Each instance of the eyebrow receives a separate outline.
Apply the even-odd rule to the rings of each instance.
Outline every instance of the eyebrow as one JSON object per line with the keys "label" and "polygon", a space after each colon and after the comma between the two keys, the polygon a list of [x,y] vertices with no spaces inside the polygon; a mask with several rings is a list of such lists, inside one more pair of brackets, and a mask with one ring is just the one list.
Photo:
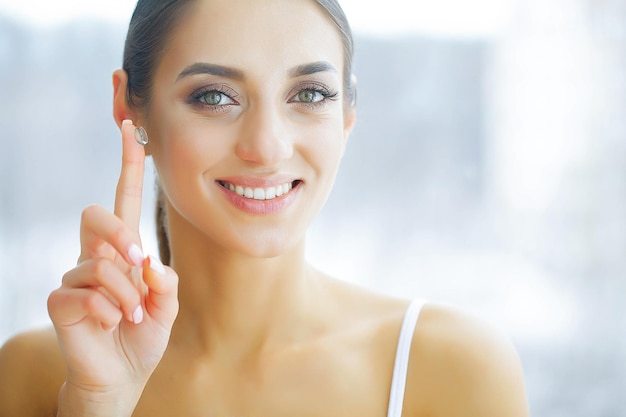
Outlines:
{"label": "eyebrow", "polygon": [[[220,65],[198,62],[187,67],[177,76],[177,81],[189,76],[206,74],[226,78],[237,80],[241,80],[245,79],[244,73],[240,70]],[[318,61],[297,66],[287,72],[292,79],[300,76],[309,75],[321,72],[337,72],[336,68],[330,63],[326,61]]]}
{"label": "eyebrow", "polygon": [[300,76],[309,75],[321,72],[332,72],[336,73],[337,71],[334,66],[330,63],[326,61],[320,61],[301,65],[294,68],[289,71],[289,75],[293,78],[299,77]]}
{"label": "eyebrow", "polygon": [[242,80],[245,78],[243,72],[237,69],[214,64],[204,63],[195,63],[185,68],[178,76],[177,81],[189,76],[205,74],[214,75],[219,77],[228,78],[236,80]]}

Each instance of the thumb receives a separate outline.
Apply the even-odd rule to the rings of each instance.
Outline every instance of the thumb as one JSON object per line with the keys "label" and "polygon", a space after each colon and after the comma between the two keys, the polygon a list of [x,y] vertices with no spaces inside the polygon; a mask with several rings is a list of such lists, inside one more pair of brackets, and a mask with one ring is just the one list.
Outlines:
{"label": "thumb", "polygon": [[145,301],[146,311],[150,317],[164,325],[171,327],[178,313],[178,277],[176,273],[172,268],[166,267],[156,258],[152,256],[147,256],[144,262],[143,273],[143,279],[148,288],[148,294]]}

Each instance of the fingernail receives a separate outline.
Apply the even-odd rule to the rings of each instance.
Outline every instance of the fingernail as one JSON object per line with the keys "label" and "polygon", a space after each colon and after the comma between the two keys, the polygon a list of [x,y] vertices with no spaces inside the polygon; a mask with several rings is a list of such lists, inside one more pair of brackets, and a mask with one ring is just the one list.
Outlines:
{"label": "fingernail", "polygon": [[131,245],[128,251],[128,255],[131,260],[135,266],[140,267],[143,265],[143,261],[145,257],[143,253],[139,247],[135,244],[134,244],[132,245]]}
{"label": "fingernail", "polygon": [[122,125],[132,125],[133,121],[132,123],[132,120],[126,119],[127,120],[123,120]]}
{"label": "fingernail", "polygon": [[138,324],[142,322],[144,316],[142,307],[141,306],[141,305],[137,307],[137,309],[133,312],[132,317],[132,319],[134,324]]}
{"label": "fingernail", "polygon": [[164,275],[165,274],[165,270],[164,266],[159,259],[151,255],[149,257],[150,261],[149,266],[150,264],[150,269],[160,275]]}

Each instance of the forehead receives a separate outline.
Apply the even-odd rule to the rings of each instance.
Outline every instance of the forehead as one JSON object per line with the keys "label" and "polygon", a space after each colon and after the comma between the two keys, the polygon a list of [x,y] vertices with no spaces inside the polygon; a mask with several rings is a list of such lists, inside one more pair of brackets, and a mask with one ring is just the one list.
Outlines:
{"label": "forehead", "polygon": [[343,66],[343,45],[338,29],[322,7],[312,0],[195,0],[173,31],[164,55],[162,65],[171,70],[186,66],[195,62],[207,62],[240,68],[247,73],[267,67],[286,70],[307,62],[326,61],[332,63],[341,75]]}

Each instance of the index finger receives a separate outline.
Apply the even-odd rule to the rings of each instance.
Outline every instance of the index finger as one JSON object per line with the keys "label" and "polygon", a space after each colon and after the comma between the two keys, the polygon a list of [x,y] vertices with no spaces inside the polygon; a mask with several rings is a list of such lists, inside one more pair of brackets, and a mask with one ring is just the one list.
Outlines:
{"label": "index finger", "polygon": [[131,120],[124,120],[121,127],[122,143],[122,164],[121,171],[116,191],[114,214],[120,218],[123,222],[133,230],[138,232],[141,214],[145,153],[144,148],[135,141],[134,134],[135,127]]}

